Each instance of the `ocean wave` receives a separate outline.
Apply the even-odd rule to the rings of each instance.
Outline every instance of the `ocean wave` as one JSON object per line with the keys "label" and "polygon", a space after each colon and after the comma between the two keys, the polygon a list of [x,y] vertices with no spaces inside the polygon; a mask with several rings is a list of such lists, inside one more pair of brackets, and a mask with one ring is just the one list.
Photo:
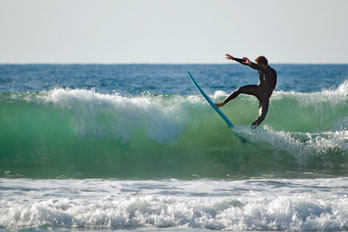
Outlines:
{"label": "ocean wave", "polygon": [[[55,177],[59,176],[147,178],[158,177],[189,177],[193,174],[201,177],[224,178],[228,176],[259,175],[282,172],[289,169],[319,170],[325,172],[339,174],[346,173],[348,162],[348,126],[347,121],[348,82],[344,82],[337,89],[311,93],[287,92],[278,91],[272,96],[269,114],[263,124],[256,130],[250,130],[249,125],[257,118],[258,106],[256,98],[242,95],[221,109],[237,125],[236,129],[253,143],[245,145],[240,143],[222,121],[199,95],[160,95],[122,96],[117,93],[104,95],[93,90],[75,89],[56,89],[34,93],[22,93],[0,94],[0,158],[2,165],[0,172],[1,176],[16,175],[27,177]],[[222,91],[217,91],[211,96],[214,101],[220,101],[228,95]]]}

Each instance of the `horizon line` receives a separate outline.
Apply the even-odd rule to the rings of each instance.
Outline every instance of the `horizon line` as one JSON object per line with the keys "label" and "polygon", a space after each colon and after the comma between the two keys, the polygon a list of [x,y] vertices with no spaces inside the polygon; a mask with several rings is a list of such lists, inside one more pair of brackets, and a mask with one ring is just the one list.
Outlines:
{"label": "horizon line", "polygon": [[[21,62],[17,63],[13,62],[0,62],[0,65],[219,65],[238,64],[233,62],[229,63],[225,63],[201,62],[203,63],[194,62],[182,63],[184,62],[173,63],[162,62],[164,63],[157,62],[155,63],[147,62],[126,62],[112,63],[107,62],[103,63],[99,62],[92,63],[94,62],[73,62],[69,63],[59,62]],[[348,65],[348,61],[347,63],[339,62],[286,62],[275,62],[269,64],[274,65],[281,65],[285,64],[294,65]]]}

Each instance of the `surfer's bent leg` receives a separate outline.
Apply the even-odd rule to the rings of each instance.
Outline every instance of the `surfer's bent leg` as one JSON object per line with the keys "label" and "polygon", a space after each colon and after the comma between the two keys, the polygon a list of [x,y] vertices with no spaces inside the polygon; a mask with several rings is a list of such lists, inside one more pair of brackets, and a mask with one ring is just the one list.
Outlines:
{"label": "surfer's bent leg", "polygon": [[269,107],[269,98],[262,98],[264,99],[259,99],[259,117],[252,123],[251,128],[254,129],[261,124],[261,123],[265,118],[267,114]]}
{"label": "surfer's bent leg", "polygon": [[223,102],[225,104],[231,100],[237,97],[240,93],[256,96],[258,99],[258,86],[256,85],[248,85],[246,86],[240,87],[240,88],[230,94]]}

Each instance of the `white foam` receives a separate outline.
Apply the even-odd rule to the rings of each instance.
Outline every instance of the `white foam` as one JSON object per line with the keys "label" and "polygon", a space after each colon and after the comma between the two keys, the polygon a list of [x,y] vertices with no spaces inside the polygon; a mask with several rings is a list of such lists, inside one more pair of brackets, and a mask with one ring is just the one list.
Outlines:
{"label": "white foam", "polygon": [[1,193],[0,208],[0,226],[7,229],[13,229],[35,227],[46,225],[56,227],[102,229],[159,228],[174,228],[228,230],[240,231],[245,230],[348,230],[348,199],[346,189],[348,178],[338,178],[336,179],[318,179],[298,180],[260,179],[240,181],[215,181],[209,180],[187,181],[172,180],[154,181],[83,180],[42,180],[0,179],[3,189]]}
{"label": "white foam", "polygon": [[342,153],[348,151],[348,130],[340,130],[323,132],[309,133],[278,131],[274,130],[268,126],[265,125],[257,130],[252,131],[246,127],[239,127],[238,129],[247,136],[248,136],[251,141],[257,142],[261,142],[264,144],[270,144],[272,148],[277,149],[280,151],[286,151],[297,158],[299,164],[304,164],[308,158],[319,155],[324,154],[331,150],[340,151]]}
{"label": "white foam", "polygon": [[[147,137],[160,143],[167,142],[171,142],[181,134],[185,126],[185,114],[182,108],[182,104],[185,98],[178,96],[172,97],[171,101],[165,101],[163,96],[156,97],[152,96],[123,97],[118,94],[104,94],[98,93],[93,90],[73,89],[75,90],[65,89],[55,89],[39,96],[39,99],[49,103],[52,103],[64,109],[69,110],[75,114],[74,121],[77,134],[83,137],[87,135],[101,136],[112,136],[116,138],[121,138],[125,143],[129,140],[132,133],[138,130],[144,130]],[[107,118],[108,122],[102,122],[103,118]]]}
{"label": "white foam", "polygon": [[221,98],[225,98],[227,95],[227,93],[223,91],[219,90],[217,90],[217,92],[216,90],[212,96],[213,99],[216,100]]}
{"label": "white foam", "polygon": [[[280,91],[275,91],[270,100],[275,100],[290,96],[298,100],[298,104],[301,106],[315,106],[318,110],[322,111],[320,107],[329,107],[333,108],[341,107],[345,107],[348,100],[348,81],[346,81],[340,85],[339,85],[337,89],[325,89],[319,92],[308,93],[296,92],[292,91],[288,92]],[[321,106],[324,104],[326,106]],[[325,103],[330,103],[326,104]]]}

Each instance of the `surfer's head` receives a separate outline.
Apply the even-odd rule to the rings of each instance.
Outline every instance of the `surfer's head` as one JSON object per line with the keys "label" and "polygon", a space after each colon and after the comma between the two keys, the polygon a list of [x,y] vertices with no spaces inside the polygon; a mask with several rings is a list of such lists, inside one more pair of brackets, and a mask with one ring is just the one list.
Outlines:
{"label": "surfer's head", "polygon": [[255,59],[255,60],[257,64],[261,65],[268,66],[268,61],[265,56],[260,56]]}

